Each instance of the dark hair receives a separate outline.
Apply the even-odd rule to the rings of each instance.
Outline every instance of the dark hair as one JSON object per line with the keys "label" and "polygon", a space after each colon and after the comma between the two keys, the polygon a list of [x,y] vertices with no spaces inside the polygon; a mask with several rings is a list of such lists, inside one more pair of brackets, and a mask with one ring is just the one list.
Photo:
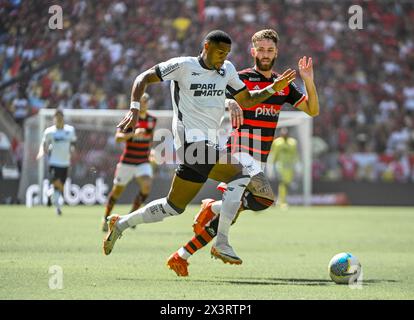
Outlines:
{"label": "dark hair", "polygon": [[225,32],[221,30],[214,30],[210,32],[209,32],[205,38],[204,37],[204,41],[214,42],[217,43],[221,42],[232,45],[232,42],[231,37]]}
{"label": "dark hair", "polygon": [[279,37],[277,32],[275,30],[271,29],[265,29],[257,32],[252,36],[252,40],[253,46],[256,46],[257,41],[263,40],[266,39],[271,40],[277,45],[279,41]]}

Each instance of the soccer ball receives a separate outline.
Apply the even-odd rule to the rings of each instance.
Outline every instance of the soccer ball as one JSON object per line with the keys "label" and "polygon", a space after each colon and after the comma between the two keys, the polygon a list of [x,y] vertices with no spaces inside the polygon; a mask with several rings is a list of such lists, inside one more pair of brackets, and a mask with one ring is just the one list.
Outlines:
{"label": "soccer ball", "polygon": [[351,284],[355,283],[358,279],[361,273],[361,265],[357,257],[349,253],[338,253],[330,260],[328,268],[329,274],[331,278],[335,283],[340,284]]}

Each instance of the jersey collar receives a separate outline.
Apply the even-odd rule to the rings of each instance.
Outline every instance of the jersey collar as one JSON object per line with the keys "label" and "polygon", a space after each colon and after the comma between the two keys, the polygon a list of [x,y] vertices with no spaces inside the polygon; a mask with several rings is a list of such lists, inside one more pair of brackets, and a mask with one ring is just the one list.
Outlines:
{"label": "jersey collar", "polygon": [[206,65],[201,56],[198,56],[197,58],[200,65],[205,69],[210,70],[215,70],[212,68],[210,68]]}
{"label": "jersey collar", "polygon": [[270,78],[266,78],[263,74],[256,70],[254,66],[250,68],[252,69],[251,70],[255,73],[263,80],[269,82],[273,82],[278,76],[278,74],[274,71],[273,70]]}

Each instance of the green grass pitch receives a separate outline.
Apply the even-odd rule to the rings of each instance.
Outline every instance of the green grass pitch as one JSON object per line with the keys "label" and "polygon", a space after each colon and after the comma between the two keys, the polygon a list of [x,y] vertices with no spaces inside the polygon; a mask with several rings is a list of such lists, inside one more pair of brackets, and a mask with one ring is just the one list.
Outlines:
{"label": "green grass pitch", "polygon": [[[273,208],[260,214],[245,211],[231,230],[231,243],[244,261],[241,266],[231,266],[210,258],[210,245],[190,258],[189,277],[180,278],[165,266],[167,257],[192,237],[191,224],[198,207],[192,205],[180,216],[167,219],[160,223],[139,226],[134,230],[127,230],[118,242],[110,256],[104,256],[102,250],[103,233],[99,228],[104,207],[92,206],[64,207],[63,216],[57,217],[52,208],[42,207],[26,208],[22,206],[0,206],[1,229],[0,236],[0,299],[169,299],[173,300],[194,299],[414,299],[414,212],[412,208],[384,207],[316,207],[310,208],[292,207],[287,212]],[[330,280],[327,270],[328,262],[334,254],[345,251],[354,253],[359,259],[363,268],[362,284],[356,288],[335,284]],[[63,289],[51,289],[48,285],[54,274],[49,273],[54,265],[61,267],[63,272]],[[116,206],[114,212],[126,213],[130,206]]]}

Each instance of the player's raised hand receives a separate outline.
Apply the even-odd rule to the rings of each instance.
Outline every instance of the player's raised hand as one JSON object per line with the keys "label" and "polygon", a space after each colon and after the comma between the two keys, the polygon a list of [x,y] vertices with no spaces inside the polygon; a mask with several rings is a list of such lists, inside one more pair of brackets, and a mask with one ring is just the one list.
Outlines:
{"label": "player's raised hand", "polygon": [[229,110],[230,114],[230,118],[232,125],[233,128],[238,128],[242,125],[243,125],[244,120],[243,111],[242,109],[236,101],[231,99],[226,99],[226,104]]}
{"label": "player's raised hand", "polygon": [[295,70],[287,69],[285,72],[276,79],[272,86],[275,91],[279,91],[284,89],[286,87],[293,81],[294,81],[296,76],[296,72]]}
{"label": "player's raised hand", "polygon": [[313,65],[312,58],[310,57],[309,56],[308,60],[306,56],[303,56],[299,61],[298,63],[299,73],[301,77],[304,81],[308,80],[312,80],[313,82],[314,76],[313,69]]}
{"label": "player's raised hand", "polygon": [[131,109],[125,116],[117,126],[122,132],[126,132],[130,127],[131,129],[135,128],[138,118],[139,109]]}

